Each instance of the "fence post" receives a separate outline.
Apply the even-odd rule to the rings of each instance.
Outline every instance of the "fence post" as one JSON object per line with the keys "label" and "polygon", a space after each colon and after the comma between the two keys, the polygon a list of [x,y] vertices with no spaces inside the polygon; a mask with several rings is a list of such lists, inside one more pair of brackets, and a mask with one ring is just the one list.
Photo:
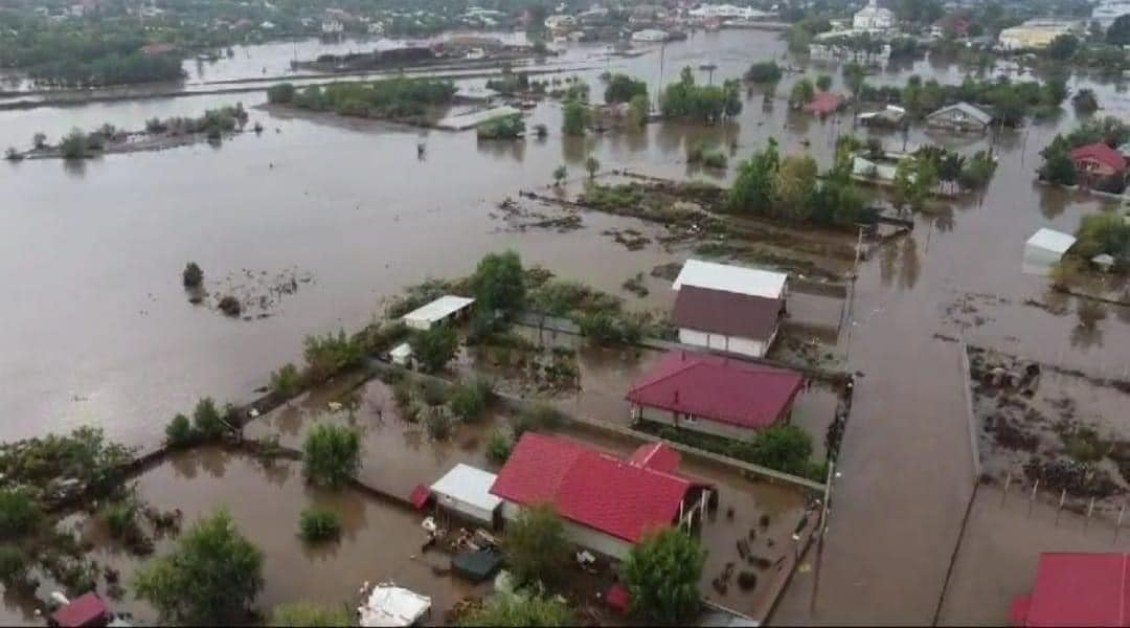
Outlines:
{"label": "fence post", "polygon": [[1057,527],[1065,500],[1066,493],[1066,489],[1061,490],[1061,496],[1059,502],[1056,515],[1055,524]]}
{"label": "fence post", "polygon": [[1119,515],[1116,524],[1115,531],[1114,540],[1117,541],[1119,534],[1121,525],[1125,511],[1125,503],[1120,508]]}
{"label": "fence post", "polygon": [[1039,479],[1037,479],[1034,484],[1029,498],[1028,516],[1030,517],[1033,507],[1034,502],[1038,488],[1039,484]]}
{"label": "fence post", "polygon": [[1093,496],[1090,500],[1087,512],[1085,523],[1085,529],[1089,528],[1089,523],[1092,516],[1095,499]]}
{"label": "fence post", "polygon": [[1005,503],[1010,486],[1012,477],[1011,475],[1011,471],[1009,471],[1006,477],[1006,481],[1003,489],[1002,494],[1001,506],[1004,507]]}

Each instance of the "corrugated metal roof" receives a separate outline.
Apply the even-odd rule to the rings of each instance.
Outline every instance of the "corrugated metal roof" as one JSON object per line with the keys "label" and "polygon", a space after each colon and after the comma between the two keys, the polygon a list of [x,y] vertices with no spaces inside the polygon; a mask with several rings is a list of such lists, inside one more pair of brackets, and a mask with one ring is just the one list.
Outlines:
{"label": "corrugated metal roof", "polygon": [[502,500],[489,492],[498,477],[494,474],[465,464],[459,463],[431,486],[431,491],[436,494],[450,497],[478,508],[492,511],[500,505]]}
{"label": "corrugated metal roof", "polygon": [[776,332],[784,305],[783,300],[687,285],[680,290],[672,313],[672,320],[678,327],[734,337],[769,341]]}
{"label": "corrugated metal roof", "polygon": [[411,327],[429,327],[433,324],[446,318],[471,305],[474,299],[449,295],[445,295],[405,315],[402,319]]}
{"label": "corrugated metal roof", "polygon": [[1046,553],[1041,556],[1034,587],[1025,607],[1021,605],[1017,610],[1023,612],[1023,626],[1127,626],[1127,602],[1130,596],[1130,561],[1127,554],[1115,553],[1100,554],[1078,553]]}
{"label": "corrugated metal roof", "polygon": [[722,264],[691,259],[686,261],[672,288],[678,290],[684,285],[775,299],[782,298],[787,278],[786,274],[758,269]]}
{"label": "corrugated metal roof", "polygon": [[975,106],[965,102],[961,102],[944,107],[928,115],[931,118],[953,111],[959,111],[985,125],[988,125],[992,120],[992,116],[984,111]]}

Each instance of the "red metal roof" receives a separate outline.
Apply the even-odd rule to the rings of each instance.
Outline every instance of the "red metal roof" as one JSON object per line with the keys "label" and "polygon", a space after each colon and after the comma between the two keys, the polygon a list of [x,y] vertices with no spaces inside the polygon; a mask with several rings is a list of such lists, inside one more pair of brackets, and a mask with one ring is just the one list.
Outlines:
{"label": "red metal roof", "polygon": [[672,314],[672,320],[679,327],[718,334],[767,341],[776,333],[784,303],[782,299],[774,299],[700,287],[684,285],[679,291]]}
{"label": "red metal roof", "polygon": [[[629,542],[637,542],[649,529],[672,525],[691,482],[668,471],[618,458],[568,439],[527,432],[522,436],[491,489],[491,494],[526,507],[549,503],[566,519]],[[663,466],[670,463],[670,456],[659,450],[648,457]]]}
{"label": "red metal roof", "polygon": [[1127,602],[1130,597],[1130,555],[1116,553],[1100,554],[1078,553],[1046,553],[1041,556],[1034,587],[1025,607],[1022,599],[1015,600],[1012,611],[1015,615],[1013,621],[1028,627],[1077,626],[1127,626]]}
{"label": "red metal roof", "polygon": [[699,353],[672,350],[652,370],[635,382],[627,397],[633,404],[687,414],[700,418],[754,429],[767,427],[775,423],[792,403],[803,386],[803,376],[795,372],[739,360]]}
{"label": "red metal roof", "polygon": [[814,96],[804,107],[805,111],[823,115],[827,115],[838,111],[842,103],[841,97],[836,93],[824,91],[818,91]]}
{"label": "red metal roof", "polygon": [[1124,170],[1126,166],[1125,160],[1120,152],[1113,148],[1102,142],[1098,142],[1073,149],[1071,154],[1072,160],[1090,159],[1118,171]]}
{"label": "red metal roof", "polygon": [[670,473],[676,473],[681,460],[679,453],[672,448],[662,443],[654,443],[639,446],[627,460],[632,464]]}
{"label": "red metal roof", "polygon": [[108,619],[109,609],[103,600],[94,592],[88,592],[70,602],[52,614],[52,620],[62,628],[84,628],[90,626],[106,625]]}

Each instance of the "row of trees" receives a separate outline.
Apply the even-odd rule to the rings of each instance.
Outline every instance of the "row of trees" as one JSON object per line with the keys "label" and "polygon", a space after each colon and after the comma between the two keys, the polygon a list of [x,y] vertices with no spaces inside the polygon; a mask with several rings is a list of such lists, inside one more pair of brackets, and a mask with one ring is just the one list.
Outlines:
{"label": "row of trees", "polygon": [[898,104],[906,108],[911,117],[920,118],[945,105],[963,101],[991,108],[999,120],[1007,126],[1019,126],[1028,113],[1059,108],[1068,95],[1065,76],[1053,76],[1043,83],[1036,81],[1014,82],[1004,75],[994,80],[977,79],[967,75],[961,84],[953,85],[944,85],[933,79],[923,81],[919,75],[912,75],[903,87],[873,87],[860,80],[848,85],[859,101]]}
{"label": "row of trees", "polygon": [[450,105],[456,92],[453,82],[446,80],[398,77],[365,83],[357,82],[338,82],[323,86],[312,85],[300,90],[290,83],[284,83],[273,86],[267,90],[268,102],[293,106],[314,111],[333,111],[341,115],[399,120],[417,118],[426,114],[433,108]]}
{"label": "row of trees", "polygon": [[712,124],[736,117],[742,110],[741,87],[738,80],[725,80],[721,86],[708,85],[704,86],[696,85],[693,73],[688,66],[681,71],[680,80],[664,89],[659,104],[663,115],[668,118],[680,118]]}
{"label": "row of trees", "polygon": [[810,155],[800,154],[781,157],[776,139],[770,139],[767,146],[739,164],[737,178],[728,193],[727,206],[731,212],[768,217],[798,224],[810,223],[826,225],[848,226],[865,219],[867,214],[865,199],[851,178],[852,170],[851,154],[847,151],[840,151],[834,167],[819,181],[817,164]]}

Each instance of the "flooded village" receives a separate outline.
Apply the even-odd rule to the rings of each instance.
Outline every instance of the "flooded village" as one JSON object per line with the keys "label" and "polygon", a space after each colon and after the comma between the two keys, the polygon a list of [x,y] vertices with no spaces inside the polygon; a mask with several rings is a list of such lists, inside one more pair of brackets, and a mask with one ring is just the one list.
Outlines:
{"label": "flooded village", "polygon": [[[959,2],[916,11],[875,0],[821,9],[802,3],[518,3],[408,17],[386,2],[365,17],[320,4],[297,17],[272,4],[227,51],[179,55],[178,81],[117,83],[88,68],[88,84],[7,62],[0,76],[0,179],[0,280],[10,297],[0,327],[0,442],[0,620],[10,624],[497,625],[1121,624],[1121,592],[1104,585],[1125,570],[1130,482],[1130,298],[1126,282],[1130,237],[1124,194],[1130,156],[1125,80],[1099,68],[1130,26],[1096,9],[1094,24],[1070,2],[1001,4],[1012,23]],[[1092,590],[1066,601],[1055,590],[1085,580]],[[59,30],[87,16],[36,16]]]}

